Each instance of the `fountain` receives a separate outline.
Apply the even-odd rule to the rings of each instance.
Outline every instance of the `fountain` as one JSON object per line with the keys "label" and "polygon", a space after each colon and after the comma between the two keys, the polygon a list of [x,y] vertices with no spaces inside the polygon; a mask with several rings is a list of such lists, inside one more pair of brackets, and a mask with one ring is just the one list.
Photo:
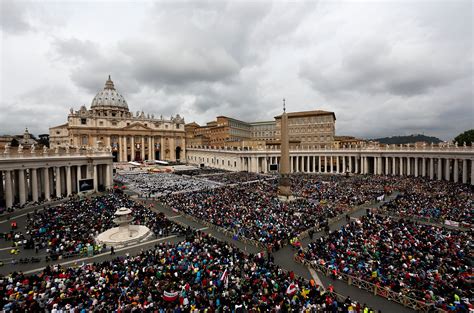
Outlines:
{"label": "fountain", "polygon": [[128,208],[122,207],[117,210],[114,215],[117,217],[113,221],[119,226],[107,230],[99,234],[96,238],[96,244],[106,244],[107,246],[120,247],[137,243],[144,240],[148,238],[152,233],[148,227],[141,225],[132,225],[129,223],[133,220],[132,211]]}

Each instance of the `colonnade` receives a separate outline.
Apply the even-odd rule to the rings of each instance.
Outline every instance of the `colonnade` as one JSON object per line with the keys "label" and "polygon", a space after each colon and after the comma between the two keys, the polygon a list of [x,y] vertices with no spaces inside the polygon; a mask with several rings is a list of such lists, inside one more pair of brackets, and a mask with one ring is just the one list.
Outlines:
{"label": "colonnade", "polygon": [[82,150],[74,153],[57,153],[51,154],[46,152],[42,154],[31,153],[13,154],[4,154],[0,160],[0,207],[7,208],[15,206],[21,206],[29,202],[34,202],[67,196],[84,191],[98,191],[111,188],[113,184],[113,168],[112,155],[108,152],[100,151],[83,154]]}
{"label": "colonnade", "polygon": [[[432,179],[474,184],[474,149],[460,148],[454,148],[446,151],[413,150],[409,151],[391,151],[387,150],[363,151],[352,149],[339,149],[329,150],[323,149],[311,151],[290,151],[290,173],[347,173],[425,177]],[[195,164],[200,164],[235,171],[244,171],[264,173],[270,172],[270,164],[280,164],[280,152],[272,149],[259,151],[253,151],[221,149],[207,149],[188,147],[187,152],[187,162]]]}

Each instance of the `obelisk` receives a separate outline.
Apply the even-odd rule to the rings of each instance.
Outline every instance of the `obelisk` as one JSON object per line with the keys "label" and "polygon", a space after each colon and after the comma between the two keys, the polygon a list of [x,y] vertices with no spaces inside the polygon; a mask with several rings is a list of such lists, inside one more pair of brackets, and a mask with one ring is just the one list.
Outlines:
{"label": "obelisk", "polygon": [[280,170],[280,177],[278,191],[279,197],[288,200],[292,196],[291,189],[291,183],[289,175],[290,173],[290,167],[289,146],[288,123],[288,117],[286,112],[285,103],[285,99],[283,99],[283,113],[281,117],[281,136],[280,140],[281,142],[280,146],[281,151]]}

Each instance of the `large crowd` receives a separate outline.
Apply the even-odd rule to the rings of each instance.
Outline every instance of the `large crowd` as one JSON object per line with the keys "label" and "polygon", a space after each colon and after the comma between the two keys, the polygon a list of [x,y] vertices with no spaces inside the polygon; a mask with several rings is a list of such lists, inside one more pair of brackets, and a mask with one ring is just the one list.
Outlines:
{"label": "large crowd", "polygon": [[325,291],[312,280],[306,281],[289,272],[284,271],[263,255],[247,255],[227,244],[200,233],[195,233],[179,244],[159,243],[154,249],[146,250],[135,256],[121,257],[108,261],[81,266],[77,268],[67,268],[56,265],[47,267],[38,274],[28,276],[21,273],[14,273],[0,278],[0,307],[6,312],[30,311],[75,312],[103,311],[134,312],[140,311],[155,312],[301,312],[374,312],[365,306],[350,299],[338,300],[331,291]]}
{"label": "large crowd", "polygon": [[215,175],[210,175],[206,176],[206,179],[226,184],[231,184],[242,183],[261,180],[262,179],[267,179],[271,176],[267,176],[255,173],[249,172],[229,172],[231,173],[227,173]]}
{"label": "large crowd", "polygon": [[133,201],[123,194],[115,193],[109,193],[98,197],[79,199],[72,199],[62,204],[35,211],[27,216],[27,222],[24,232],[15,233],[15,237],[23,238],[26,246],[30,248],[43,249],[51,256],[57,256],[69,253],[78,253],[86,250],[91,245],[95,251],[103,248],[96,244],[94,238],[100,233],[115,226],[113,221],[116,210],[121,207],[131,208],[134,219],[132,223],[148,226],[156,235],[164,235],[175,232],[181,231],[180,227],[166,219],[163,213],[156,213],[140,203]]}
{"label": "large crowd", "polygon": [[219,184],[214,182],[178,175],[171,173],[151,173],[145,172],[135,173],[132,172],[128,173],[122,173],[115,176],[114,179],[117,183],[125,184],[132,190],[143,196],[151,197],[155,197],[167,195],[178,192],[185,192],[210,188],[218,186]]}
{"label": "large crowd", "polygon": [[418,180],[413,184],[403,193],[398,195],[395,199],[384,205],[383,209],[390,213],[406,217],[425,218],[435,222],[454,221],[469,225],[472,225],[474,221],[474,195],[472,186],[464,184],[455,184],[443,181]]}
{"label": "large crowd", "polygon": [[[292,188],[298,198],[292,202],[283,202],[278,199],[276,180],[265,181],[261,180],[251,184],[203,190],[193,192],[176,194],[158,199],[172,208],[184,213],[216,225],[234,233],[236,237],[242,237],[256,241],[264,245],[277,249],[291,239],[305,231],[322,225],[329,219],[346,212],[353,207],[375,199],[386,191],[386,186],[380,182],[371,182],[366,178],[354,178],[298,175],[292,177]],[[387,178],[384,184],[395,180]]]}
{"label": "large crowd", "polygon": [[449,230],[439,227],[415,223],[407,220],[368,214],[360,220],[353,221],[334,232],[309,244],[307,250],[301,250],[299,254],[311,263],[324,266],[336,277],[342,273],[367,281],[381,287],[387,287],[393,291],[427,303],[433,303],[437,306],[446,310],[454,307],[462,312],[468,312],[467,307],[474,308],[469,304],[473,297],[472,286],[472,233]]}

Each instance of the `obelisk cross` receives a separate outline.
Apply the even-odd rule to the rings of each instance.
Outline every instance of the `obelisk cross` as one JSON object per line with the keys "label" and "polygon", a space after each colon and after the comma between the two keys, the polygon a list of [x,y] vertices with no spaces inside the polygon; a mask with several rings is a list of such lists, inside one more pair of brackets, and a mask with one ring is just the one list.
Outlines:
{"label": "obelisk cross", "polygon": [[285,98],[283,98],[283,111],[286,112],[285,103]]}

